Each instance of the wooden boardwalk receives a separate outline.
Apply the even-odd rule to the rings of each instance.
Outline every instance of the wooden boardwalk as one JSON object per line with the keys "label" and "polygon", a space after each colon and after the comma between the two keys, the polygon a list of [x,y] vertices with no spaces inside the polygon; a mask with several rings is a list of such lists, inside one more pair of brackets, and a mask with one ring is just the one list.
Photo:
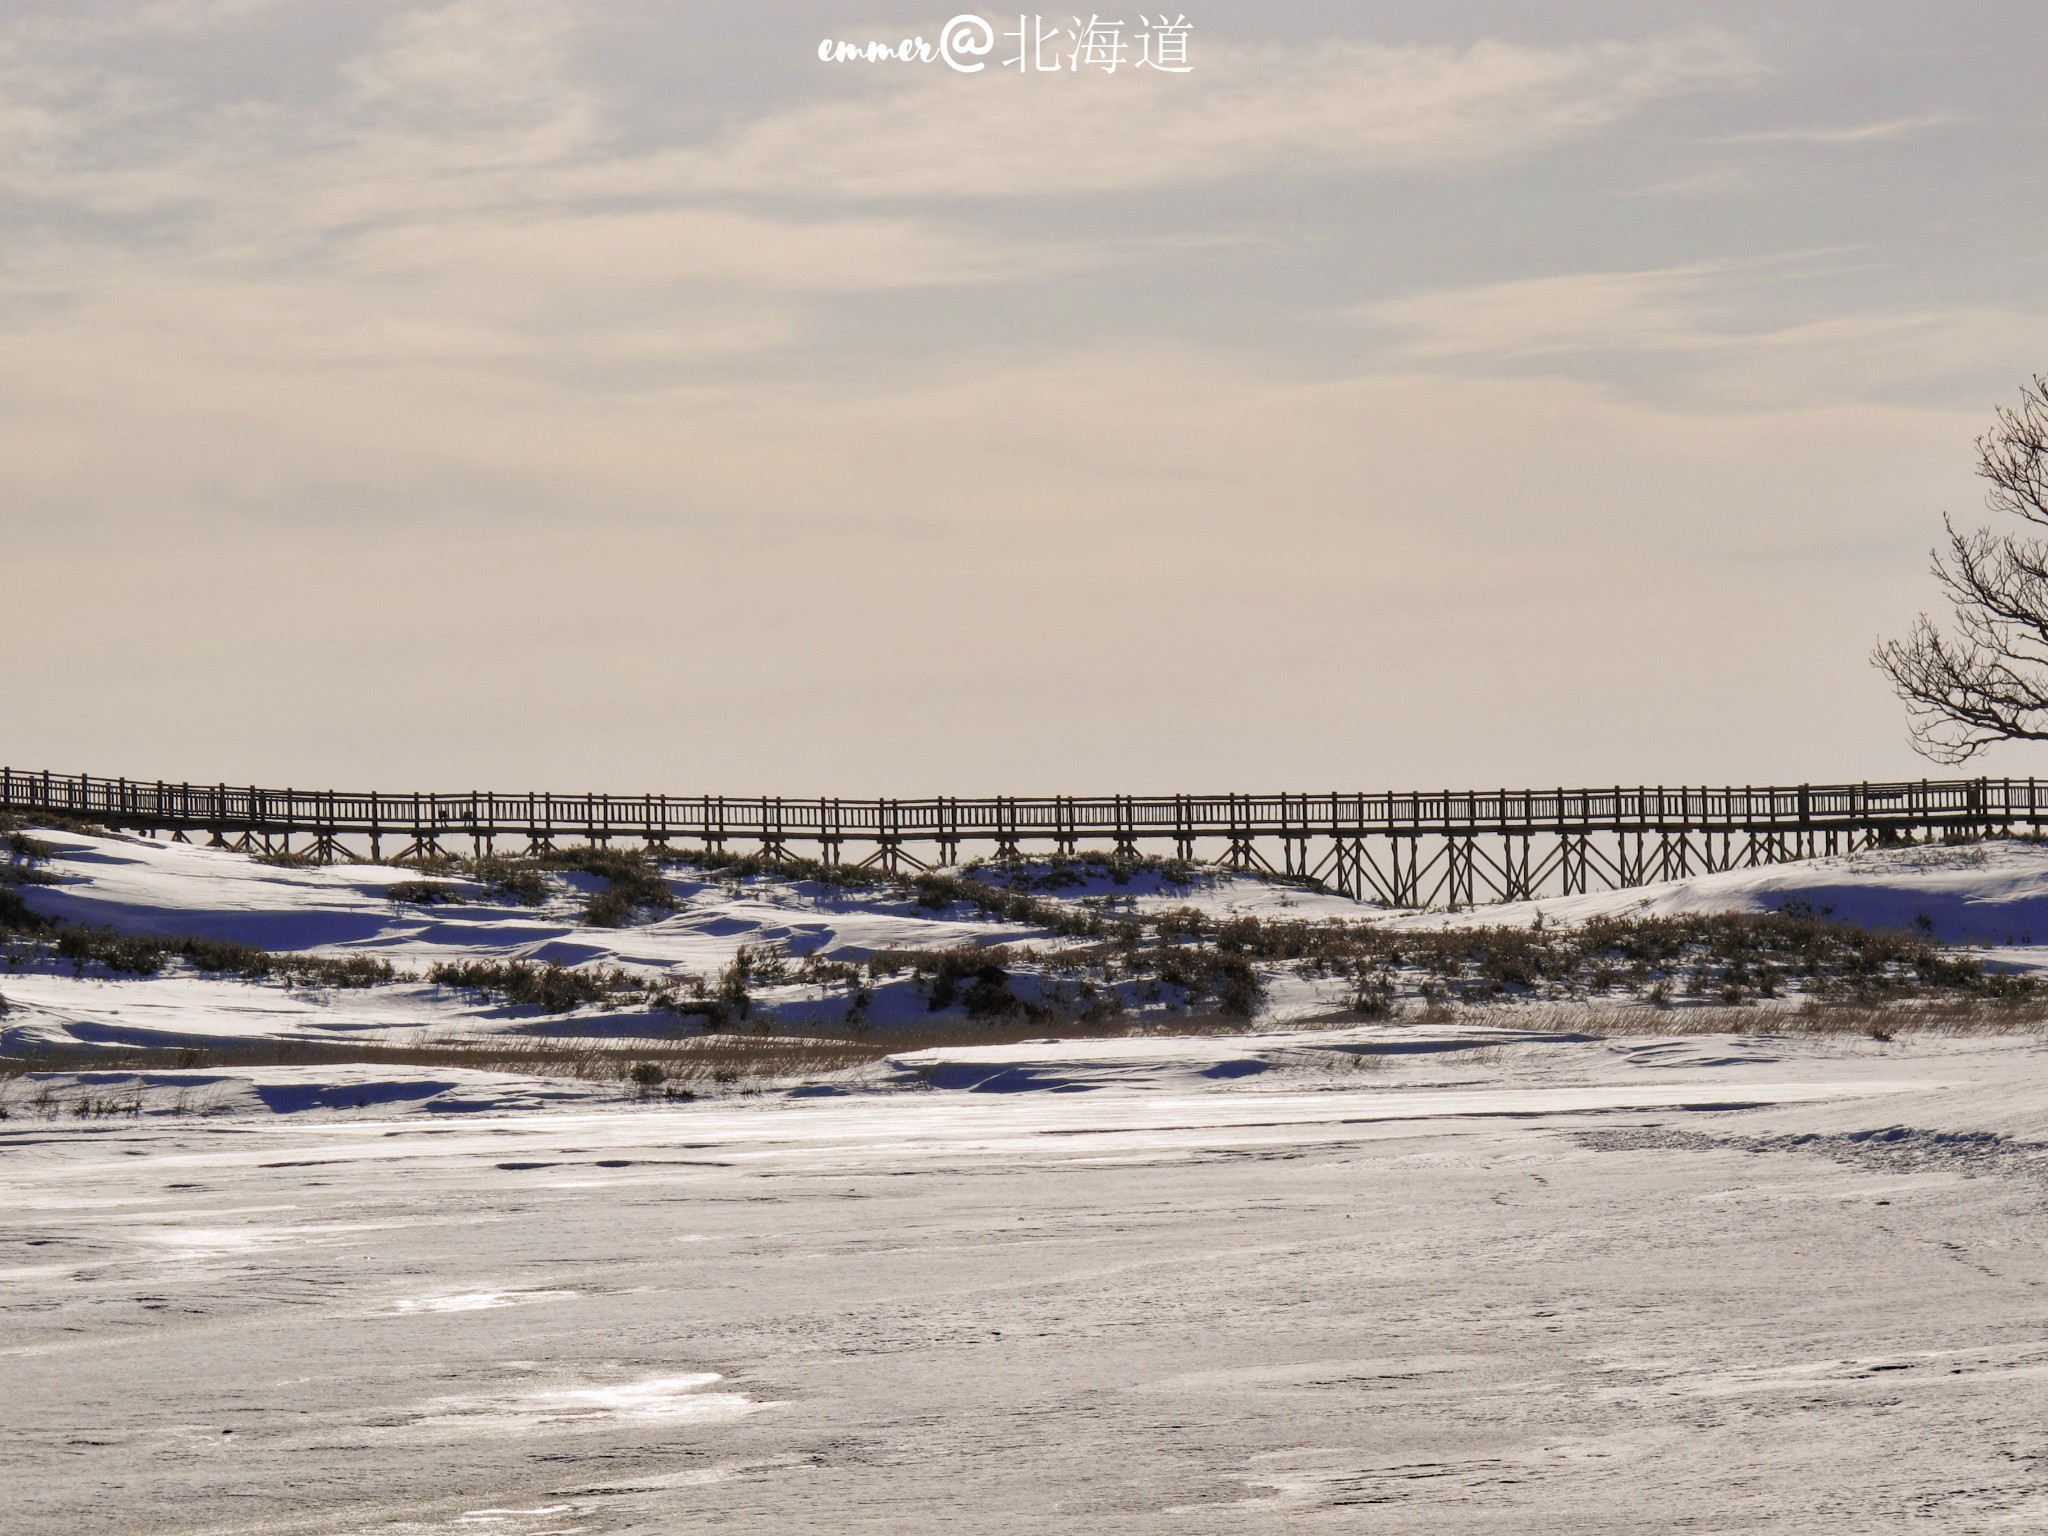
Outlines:
{"label": "wooden boardwalk", "polygon": [[0,810],[29,818],[55,816],[259,852],[301,853],[325,860],[543,849],[565,842],[706,848],[914,870],[955,863],[970,853],[1160,852],[1318,880],[1346,894],[1399,907],[1453,906],[1615,888],[1907,841],[2039,830],[2048,822],[2048,797],[2034,780],[1984,779],[1778,787],[1557,789],[1453,792],[859,799],[525,793],[392,794],[184,784],[0,769]]}

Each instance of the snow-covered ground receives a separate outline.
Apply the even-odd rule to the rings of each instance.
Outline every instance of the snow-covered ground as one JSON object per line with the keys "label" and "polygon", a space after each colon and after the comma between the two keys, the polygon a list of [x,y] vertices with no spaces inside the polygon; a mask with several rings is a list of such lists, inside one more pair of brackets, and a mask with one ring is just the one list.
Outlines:
{"label": "snow-covered ground", "polygon": [[[580,919],[591,876],[558,876],[540,906],[520,906],[473,881],[453,880],[467,895],[460,904],[424,905],[392,900],[392,887],[419,879],[418,872],[386,866],[279,867],[224,850],[136,838],[49,832],[51,884],[21,887],[31,906],[52,918],[130,933],[231,940],[267,949],[327,956],[374,955],[415,974],[440,961],[504,959],[623,969],[638,975],[717,975],[744,945],[801,957],[860,962],[878,951],[1012,945],[1053,952],[1074,941],[962,905],[931,911],[900,888],[842,890],[799,879],[694,877],[670,871],[676,911],[622,928],[591,927]],[[1990,841],[1960,848],[1913,847],[1704,876],[1636,889],[1436,913],[1402,914],[1246,875],[1210,874],[1183,886],[1148,872],[1119,884],[1104,875],[1038,888],[1038,896],[1143,914],[1188,905],[1213,916],[1373,920],[1397,927],[1509,925],[1713,911],[1765,911],[1796,904],[1846,921],[1925,932],[1942,943],[1981,948],[1997,966],[2048,972],[2048,846]],[[676,1016],[630,1005],[549,1017],[422,981],[359,991],[204,978],[175,966],[155,977],[115,977],[48,962],[0,972],[1,1040],[16,1050],[30,1044],[214,1046],[257,1039],[382,1042],[537,1032],[630,1038],[674,1034]],[[1259,1021],[1270,1027],[1342,1017],[1351,995],[1345,981],[1276,969],[1268,978]],[[757,988],[759,1010],[785,1027],[835,1029],[849,1012],[846,988],[791,982]],[[870,1025],[901,1028],[937,1022],[913,979],[881,979],[865,1007]],[[1138,1012],[1137,1021],[1171,1024],[1172,1000]]]}
{"label": "snow-covered ground", "polygon": [[[2048,1529],[2037,1407],[2048,1351],[2038,1283],[2048,1232],[2048,1038],[2031,1034],[1575,1036],[1530,1011],[1296,1027],[1318,1004],[1307,982],[1246,1031],[934,1046],[677,1103],[624,1085],[446,1067],[346,1064],[32,1073],[0,1088],[0,1526],[26,1532],[416,1536],[743,1532],[1158,1533],[1714,1530],[1783,1533]],[[538,907],[394,904],[394,869],[278,869],[219,851],[58,833],[57,884],[24,888],[38,909],[76,921],[398,961],[499,957],[714,971],[745,942],[850,959],[878,949],[1057,942],[1018,924],[772,880],[677,882],[678,912],[627,930],[588,929],[567,890]],[[10,1041],[392,1040],[533,1029],[535,1018],[418,982],[354,991],[165,974],[114,981],[42,962],[0,975]],[[1411,923],[1810,906],[1974,942],[2047,936],[2048,853],[2023,844],[1842,859]],[[1063,887],[1061,897],[1313,917],[1372,911],[1247,879],[1188,889]],[[673,1028],[623,1010],[567,1020],[580,1033]]]}
{"label": "snow-covered ground", "polygon": [[[0,1124],[0,1388],[6,1528],[45,1535],[229,1532],[337,1536],[752,1531],[1233,1533],[1702,1530],[1785,1533],[2031,1530],[2048,1523],[2038,1392],[2048,1359],[2038,1280],[2048,1232],[2048,1052],[2035,1038],[1578,1040],[1417,1026],[1272,1036],[1049,1042],[907,1053],[855,1092],[641,1106],[490,1107],[488,1083],[459,1117],[390,1098],[300,1111],[49,1118],[23,1107]],[[212,1092],[282,1095],[289,1074],[267,1068]]]}
{"label": "snow-covered ground", "polygon": [[[460,903],[424,905],[393,899],[393,888],[421,880],[416,870],[374,865],[278,866],[230,851],[168,841],[52,831],[35,834],[56,851],[43,870],[54,882],[21,888],[31,908],[52,919],[131,934],[231,941],[273,951],[335,957],[370,955],[417,974],[443,961],[512,960],[586,967],[616,966],[638,975],[718,975],[743,945],[795,957],[860,962],[880,951],[1022,944],[1054,951],[1073,941],[961,905],[937,911],[921,906],[903,889],[838,889],[813,881],[756,876],[732,880],[669,871],[676,911],[617,929],[582,922],[583,897],[600,881],[575,874],[554,877],[546,901],[525,907],[472,880],[443,878],[465,893]],[[456,989],[409,983],[360,992],[203,978],[176,967],[154,977],[122,977],[47,963],[0,973],[0,992],[11,1006],[0,1033],[11,1044],[217,1046],[254,1039],[390,1041],[540,1030],[621,1037],[675,1033],[677,1019],[641,1008],[582,1009],[569,1020],[488,1004]],[[1064,881],[1037,894],[1141,913],[1186,906],[1214,915],[1324,917],[1373,911],[1343,898],[1245,876],[1209,873],[1184,886],[1145,873],[1119,882],[1105,875]],[[786,1027],[835,1026],[848,1011],[843,989],[795,983],[757,987],[757,1007]],[[907,977],[876,983],[865,1016],[875,1026],[931,1023],[927,999]],[[1313,1016],[1341,1006],[1341,989],[1285,982],[1272,1001],[1275,1018]]]}
{"label": "snow-covered ground", "polygon": [[365,864],[280,868],[237,853],[188,844],[63,833],[37,833],[59,851],[51,866],[60,883],[25,890],[31,907],[50,917],[128,932],[222,939],[274,950],[339,956],[368,953],[411,968],[451,959],[504,958],[574,965],[601,963],[649,971],[679,966],[698,972],[717,972],[742,944],[773,944],[795,955],[864,955],[878,949],[1044,939],[1042,932],[973,915],[922,911],[907,899],[837,893],[816,883],[756,879],[732,883],[671,875],[680,910],[653,922],[598,929],[579,923],[578,890],[599,883],[589,877],[565,876],[549,899],[534,908],[494,899],[476,881],[442,880],[468,892],[461,904],[420,906],[392,901],[392,887],[422,879],[416,870]]}
{"label": "snow-covered ground", "polygon": [[1597,916],[1626,918],[1712,912],[1765,912],[1799,904],[1819,916],[1869,927],[1921,932],[1943,944],[2021,950],[2048,945],[2048,846],[2032,842],[1998,840],[1952,846],[1910,846],[1704,875],[1630,889],[1477,907],[1456,913],[1407,913],[1389,921],[1412,927],[1527,925],[1538,918],[1572,925]]}

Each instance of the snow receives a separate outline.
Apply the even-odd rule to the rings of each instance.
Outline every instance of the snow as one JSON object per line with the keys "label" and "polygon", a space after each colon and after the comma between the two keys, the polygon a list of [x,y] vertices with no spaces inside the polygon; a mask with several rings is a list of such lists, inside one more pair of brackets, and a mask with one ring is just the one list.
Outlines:
{"label": "snow", "polygon": [[[616,966],[642,976],[719,974],[743,945],[777,949],[791,956],[858,962],[879,951],[1021,944],[1053,952],[1073,941],[959,906],[937,913],[890,889],[836,889],[811,881],[757,877],[730,881],[671,871],[668,881],[679,910],[623,929],[594,928],[580,922],[579,876],[570,875],[536,908],[505,903],[475,881],[449,878],[466,900],[425,906],[393,901],[392,886],[420,879],[416,870],[380,865],[278,866],[223,849],[139,837],[39,832],[57,851],[46,868],[54,883],[22,888],[31,907],[52,919],[131,934],[221,940],[282,952],[328,956],[373,955],[415,975],[440,961],[513,960],[576,966]],[[587,1008],[568,1018],[490,1004],[448,988],[415,983],[356,992],[200,977],[174,969],[150,978],[75,975],[69,967],[44,965],[0,977],[11,1010],[0,1031],[10,1050],[40,1044],[217,1047],[258,1040],[393,1042],[543,1032],[615,1037],[673,1036],[677,1020],[641,1007]],[[1212,916],[1357,917],[1375,911],[1347,899],[1242,875],[1208,874],[1182,885],[1147,869],[1122,878],[1084,868],[1062,870],[1036,894],[1139,913],[1191,906]],[[785,1028],[839,1028],[850,1004],[845,988],[785,983],[757,988],[757,1005]],[[873,983],[866,1018],[880,1028],[933,1023],[926,997],[908,976]],[[1269,1010],[1275,1020],[1329,1013],[1339,990],[1280,977]]]}
{"label": "snow", "polygon": [[344,1064],[320,1067],[254,1066],[206,1070],[32,1072],[0,1085],[0,1107],[14,1117],[35,1112],[35,1104],[53,1094],[74,1108],[83,1099],[108,1107],[93,1112],[181,1116],[432,1113],[444,1115],[617,1102],[618,1094],[578,1080],[459,1068],[384,1067]]}
{"label": "snow", "polygon": [[1411,927],[1526,926],[1538,918],[1571,925],[1599,917],[1671,916],[1695,913],[1777,911],[1797,902],[1817,915],[1872,928],[1919,931],[1944,944],[2024,949],[2039,942],[2048,948],[2048,844],[1996,840],[1959,846],[1910,846],[1697,876],[1630,889],[1476,907],[1461,912],[1405,914],[1386,921]]}
{"label": "snow", "polygon": [[[2048,1050],[2034,1037],[1578,1039],[1464,1024],[935,1048],[893,1056],[882,1078],[831,1097],[760,1096],[671,1106],[589,1101],[438,1116],[408,1104],[95,1120],[21,1112],[0,1123],[0,1225],[10,1253],[0,1374],[11,1426],[0,1447],[14,1527],[49,1532],[656,1532],[719,1526],[737,1530],[1164,1531],[1634,1529],[1649,1490],[1704,1528],[1789,1533],[2028,1527],[2043,1491],[2030,1457],[2047,1354],[2033,1260],[2048,1232]],[[241,1074],[275,1086],[310,1068]]]}
{"label": "snow", "polygon": [[0,978],[10,1005],[5,1036],[15,1047],[33,1041],[122,1046],[210,1046],[266,1038],[346,1041],[415,1036],[429,1029],[487,1033],[503,1024],[499,1011],[464,1002],[438,988],[411,986],[364,989],[301,989],[176,972],[147,978],[84,976],[48,968],[22,971]]}
{"label": "snow", "polygon": [[[1058,945],[1043,929],[959,909],[935,913],[898,894],[760,877],[728,881],[671,870],[667,881],[680,909],[655,921],[618,929],[590,928],[577,921],[576,875],[539,908],[492,901],[476,881],[435,877],[467,893],[461,904],[423,906],[393,902],[391,887],[421,879],[417,870],[366,864],[280,868],[228,850],[150,839],[49,832],[36,834],[59,851],[51,866],[58,883],[26,888],[30,905],[49,917],[123,932],[225,940],[273,950],[339,956],[366,952],[411,968],[450,958],[506,958],[570,964],[608,963],[648,972],[674,967],[714,973],[743,945],[775,945],[796,956],[861,959],[879,950],[1022,942]],[[1143,871],[1120,884],[1106,875],[1047,885],[1034,894],[1145,913],[1187,906],[1217,916],[1356,917],[1379,910],[1339,896],[1242,875],[1210,874],[1184,887]]]}
{"label": "snow", "polygon": [[518,1291],[487,1290],[454,1294],[400,1299],[393,1303],[392,1311],[401,1314],[416,1312],[460,1312],[484,1310],[549,1301],[573,1299],[581,1293],[566,1290]]}
{"label": "snow", "polygon": [[[310,1536],[845,1530],[980,1532],[1578,1531],[1640,1528],[1648,1499],[1704,1529],[1783,1533],[2039,1528],[2048,1500],[2034,1451],[2047,1353],[2037,1278],[2048,1229],[2048,1035],[1907,1034],[1891,1039],[1754,1033],[1596,1038],[1547,1025],[1541,1009],[1310,1028],[1317,992],[1281,981],[1256,1029],[906,1047],[864,1067],[671,1103],[621,1085],[460,1068],[350,1064],[35,1072],[0,1085],[0,1394],[9,1528],[67,1535],[295,1531]],[[1031,938],[1018,926],[768,880],[677,883],[683,910],[643,929],[588,930],[565,893],[540,908],[394,906],[391,869],[275,869],[223,851],[59,833],[61,885],[26,888],[39,908],[88,922],[423,962],[456,954],[716,969],[744,942],[813,943],[821,954]],[[674,1025],[628,1009],[547,1021],[420,983],[351,991],[203,978],[105,979],[39,964],[4,975],[8,1042],[385,1042],[563,1029],[628,1038]],[[2011,963],[2033,954],[2048,857],[2031,844],[1866,855],[1474,913],[1381,917],[1403,925],[1809,906],[1845,917],[1916,920]],[[1177,890],[1150,878],[1061,897],[1307,917],[1366,909],[1244,878]]]}
{"label": "snow", "polygon": [[[132,933],[227,939],[271,949],[333,956],[372,953],[416,973],[441,960],[502,959],[619,966],[641,975],[716,975],[745,944],[856,963],[877,951],[1019,944],[1051,951],[1070,941],[961,907],[935,913],[888,889],[840,891],[809,882],[758,877],[733,881],[671,876],[680,909],[655,921],[615,930],[581,924],[576,891],[565,882],[538,908],[493,903],[474,881],[463,904],[420,906],[392,902],[390,887],[418,873],[387,866],[277,867],[228,851],[172,842],[62,832],[44,835],[59,851],[48,867],[57,883],[22,888],[32,907],[55,918]],[[1344,898],[1242,875],[1210,876],[1186,886],[1145,869],[1118,882],[1101,868],[1041,874],[1036,894],[1143,913],[1190,905],[1212,916],[1371,920],[1395,927],[1471,926],[1803,907],[1850,922],[1923,931],[1947,944],[1983,947],[1987,961],[2006,968],[2048,971],[2048,846],[2014,840],[1955,847],[1910,847],[1695,877],[1635,889],[1489,906],[1453,913],[1394,914]],[[222,1047],[257,1040],[396,1042],[542,1033],[614,1038],[673,1037],[677,1018],[642,1007],[589,1008],[553,1017],[422,982],[356,991],[205,978],[174,968],[152,978],[117,978],[46,964],[0,976],[9,1008],[0,1037],[14,1051],[36,1044]],[[1279,971],[1269,977],[1260,1022],[1273,1028],[1341,1015],[1349,1000],[1345,982]],[[845,987],[788,983],[757,989],[759,1006],[783,1028],[839,1030],[850,1003]],[[873,984],[867,1019],[879,1028],[919,1027],[933,1022],[924,993],[903,976]]]}
{"label": "snow", "polygon": [[[714,1371],[660,1376],[614,1385],[548,1389],[499,1398],[453,1397],[438,1400],[420,1420],[422,1424],[471,1431],[484,1426],[515,1432],[546,1426],[601,1428],[618,1421],[717,1420],[735,1418],[781,1405],[756,1401],[741,1393],[708,1393],[700,1390],[723,1379]],[[565,1506],[545,1506],[527,1511],[509,1509],[490,1512],[502,1515],[558,1513]]]}
{"label": "snow", "polygon": [[59,850],[51,866],[60,883],[25,890],[32,908],[53,918],[134,933],[219,939],[272,950],[338,956],[366,953],[415,969],[446,959],[517,959],[575,965],[605,962],[648,973],[678,966],[699,973],[721,970],[742,944],[775,944],[798,956],[855,957],[897,946],[924,948],[1046,937],[1039,930],[998,920],[922,912],[907,900],[832,891],[816,883],[754,880],[736,884],[671,876],[681,910],[658,921],[614,930],[579,924],[575,896],[566,888],[537,908],[491,901],[475,881],[445,880],[469,893],[462,904],[422,906],[392,902],[391,886],[421,879],[418,871],[374,864],[279,868],[227,850],[137,838],[38,833]]}

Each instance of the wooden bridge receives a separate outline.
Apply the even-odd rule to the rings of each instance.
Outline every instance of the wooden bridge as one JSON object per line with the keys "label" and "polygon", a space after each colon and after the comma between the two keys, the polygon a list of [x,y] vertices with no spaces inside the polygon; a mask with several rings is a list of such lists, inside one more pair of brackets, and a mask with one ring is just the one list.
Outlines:
{"label": "wooden bridge", "polygon": [[385,794],[169,783],[0,769],[0,810],[27,818],[60,817],[253,852],[300,853],[323,861],[549,848],[566,841],[700,847],[914,870],[957,863],[968,850],[1009,858],[1035,852],[1158,852],[1319,881],[1350,896],[1400,907],[1453,906],[1606,889],[1904,842],[2040,830],[2048,820],[2048,798],[2034,780],[1984,779],[1780,787],[1511,790],[1402,794],[1261,794],[868,799],[580,794]]}

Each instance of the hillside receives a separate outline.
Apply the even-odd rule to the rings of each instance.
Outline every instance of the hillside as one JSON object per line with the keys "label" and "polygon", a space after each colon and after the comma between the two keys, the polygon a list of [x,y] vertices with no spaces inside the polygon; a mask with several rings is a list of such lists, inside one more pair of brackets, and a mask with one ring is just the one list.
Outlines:
{"label": "hillside", "polygon": [[[1807,929],[1766,936],[1778,957],[1723,954],[1731,935],[1699,927],[1711,914],[1808,915],[1831,943],[1840,922],[1903,933],[1925,953],[1962,951],[1967,970],[2021,975],[2048,964],[2048,847],[2018,842],[1895,850],[1711,875],[1648,887],[1442,913],[1392,913],[1284,882],[1198,867],[1076,858],[904,879],[724,860],[649,866],[600,851],[422,869],[365,863],[307,867],[187,844],[64,829],[17,833],[12,888],[31,916],[73,936],[72,950],[17,938],[10,946],[0,1040],[9,1054],[77,1048],[235,1048],[269,1040],[357,1048],[469,1040],[663,1040],[722,1030],[892,1037],[948,1029],[1113,1033],[1217,1017],[1267,1027],[1376,1017],[1412,1005],[1590,999],[1787,1004],[1814,991],[1788,955]],[[1564,937],[1594,924],[1659,935],[1655,963],[1626,970]],[[106,936],[184,943],[138,959]],[[1927,969],[1897,946],[1862,971]]]}

